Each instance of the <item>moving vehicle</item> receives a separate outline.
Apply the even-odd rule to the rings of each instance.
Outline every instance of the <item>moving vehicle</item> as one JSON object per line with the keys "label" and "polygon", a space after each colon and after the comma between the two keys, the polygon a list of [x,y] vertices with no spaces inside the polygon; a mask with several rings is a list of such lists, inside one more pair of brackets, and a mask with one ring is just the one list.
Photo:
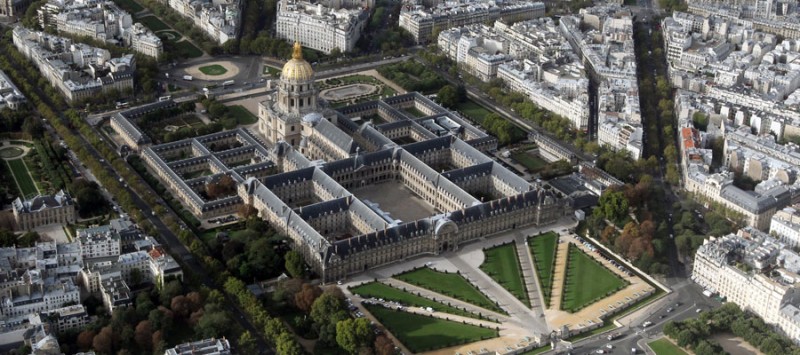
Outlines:
{"label": "moving vehicle", "polygon": [[225,86],[235,85],[235,81],[233,80],[229,80],[222,83],[223,88]]}
{"label": "moving vehicle", "polygon": [[193,80],[193,76],[189,75],[184,75],[182,80],[191,81]]}

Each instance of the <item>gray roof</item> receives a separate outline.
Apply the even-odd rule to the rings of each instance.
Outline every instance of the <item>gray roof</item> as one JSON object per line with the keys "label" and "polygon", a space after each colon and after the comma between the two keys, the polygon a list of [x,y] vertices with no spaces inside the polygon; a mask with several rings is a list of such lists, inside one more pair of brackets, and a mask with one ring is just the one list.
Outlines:
{"label": "gray roof", "polygon": [[721,197],[754,214],[759,214],[773,208],[778,209],[785,207],[791,203],[791,192],[783,186],[778,186],[771,189],[763,194],[759,194],[752,191],[745,191],[731,184],[729,184],[721,189],[720,193]]}

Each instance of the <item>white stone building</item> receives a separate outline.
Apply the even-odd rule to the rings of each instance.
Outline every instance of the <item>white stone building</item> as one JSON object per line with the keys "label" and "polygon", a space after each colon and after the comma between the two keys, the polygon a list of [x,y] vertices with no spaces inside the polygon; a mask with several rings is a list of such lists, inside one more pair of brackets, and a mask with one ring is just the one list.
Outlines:
{"label": "white stone building", "polygon": [[52,195],[39,195],[28,200],[19,197],[12,202],[12,210],[18,230],[26,231],[41,226],[52,224],[66,224],[75,223],[77,216],[76,214],[75,203],[68,193],[61,190],[57,193]]}
{"label": "white stone building", "polygon": [[340,52],[352,52],[364,29],[369,18],[369,8],[359,3],[347,8],[342,6],[341,1],[321,2],[313,3],[302,0],[280,0],[277,5],[276,36],[291,42],[300,42],[306,47],[330,54],[334,48],[338,48]]}
{"label": "white stone building", "polygon": [[775,213],[772,218],[769,230],[770,234],[774,236],[789,247],[792,248],[796,248],[800,247],[800,206],[796,205],[792,207],[787,207]]}
{"label": "white stone building", "polygon": [[0,69],[0,110],[7,108],[14,110],[18,109],[23,104],[27,102],[26,98],[19,90],[5,73]]}
{"label": "white stone building", "polygon": [[220,45],[231,39],[236,39],[241,22],[241,15],[242,1],[238,0],[226,0],[210,2],[197,2],[193,0],[163,0],[166,4],[193,23],[197,27]]}

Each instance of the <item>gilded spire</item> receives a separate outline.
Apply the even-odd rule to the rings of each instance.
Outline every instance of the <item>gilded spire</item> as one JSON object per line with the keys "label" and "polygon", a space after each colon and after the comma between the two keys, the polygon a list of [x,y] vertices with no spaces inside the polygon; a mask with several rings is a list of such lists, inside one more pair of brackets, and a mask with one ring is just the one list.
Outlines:
{"label": "gilded spire", "polygon": [[292,57],[293,59],[302,60],[303,58],[302,51],[302,47],[298,40],[294,44]]}

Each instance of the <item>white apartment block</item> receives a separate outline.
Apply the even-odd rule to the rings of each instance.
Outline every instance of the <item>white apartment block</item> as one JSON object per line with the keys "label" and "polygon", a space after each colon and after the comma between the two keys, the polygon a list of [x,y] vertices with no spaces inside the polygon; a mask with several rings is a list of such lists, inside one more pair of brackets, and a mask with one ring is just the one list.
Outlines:
{"label": "white apartment block", "polygon": [[111,58],[110,53],[106,50],[79,43],[74,43],[67,38],[51,35],[17,26],[12,31],[13,42],[17,49],[36,65],[44,77],[71,102],[76,102],[112,90],[122,92],[133,89],[133,72],[135,68],[135,59],[131,53],[118,58]]}
{"label": "white apartment block", "polygon": [[751,311],[763,319],[766,323],[777,326],[796,343],[800,343],[800,323],[796,322],[797,318],[796,310],[800,302],[800,289],[796,286],[800,279],[797,269],[788,269],[775,264],[779,255],[789,251],[782,250],[785,246],[767,235],[753,230],[740,230],[738,234],[709,239],[697,250],[692,274],[692,278],[696,283],[738,305],[743,309]]}
{"label": "white apartment block", "polygon": [[512,23],[541,17],[545,15],[545,3],[512,0],[500,2],[481,0],[466,0],[457,2],[442,2],[431,8],[427,8],[422,5],[416,5],[404,6],[399,19],[399,26],[407,31],[413,36],[417,43],[425,43],[438,40],[431,37],[435,30],[442,31],[450,28],[483,23],[491,23],[501,19],[507,23]]}
{"label": "white apartment block", "polygon": [[220,44],[223,44],[229,40],[237,38],[238,29],[241,24],[241,12],[242,2],[238,0],[225,0],[210,2],[204,2],[200,3],[193,0],[163,0],[166,4],[193,23],[206,34]]}
{"label": "white apartment block", "polygon": [[225,338],[219,339],[211,338],[193,342],[180,344],[165,351],[164,355],[192,355],[196,354],[213,355],[231,355],[232,353],[229,342]]}
{"label": "white apartment block", "polygon": [[77,230],[78,242],[81,248],[82,258],[87,259],[114,256],[120,256],[120,238],[118,232],[112,229],[111,225],[104,225],[85,229]]}
{"label": "white apartment block", "polygon": [[18,109],[23,104],[27,102],[26,98],[19,90],[5,73],[0,69],[0,110],[7,108],[14,110]]}
{"label": "white apartment block", "polygon": [[0,315],[7,320],[22,317],[27,317],[30,313],[46,312],[63,307],[69,303],[80,303],[80,291],[71,279],[60,280],[45,276],[40,270],[30,269],[23,274],[17,280],[0,288]]}
{"label": "white apartment block", "polygon": [[140,23],[134,23],[131,15],[110,1],[93,1],[87,2],[71,1],[52,1],[37,10],[40,25],[44,28],[52,28],[60,32],[72,34],[79,36],[85,36],[118,45],[122,44],[140,53],[157,59],[163,51],[163,44],[160,38]]}
{"label": "white apartment block", "polygon": [[551,19],[543,18],[515,23],[510,26],[498,21],[491,27],[479,24],[453,28],[440,32],[437,43],[442,52],[455,61],[466,71],[484,81],[489,81],[495,78],[502,80],[510,89],[524,94],[540,107],[570,120],[577,129],[587,129],[589,117],[588,81],[582,65]]}
{"label": "white apartment block", "polygon": [[777,212],[772,216],[769,233],[791,248],[796,248],[800,247],[800,205],[793,205],[795,206],[785,208]]}
{"label": "white apartment block", "polygon": [[341,52],[352,52],[368,21],[370,8],[358,3],[348,7],[343,7],[341,1],[321,2],[313,3],[301,0],[282,0],[277,3],[276,36],[291,42],[299,42],[304,46],[329,54],[334,48],[338,48]]}
{"label": "white apartment block", "polygon": [[119,277],[115,277],[103,281],[100,286],[100,291],[104,306],[108,313],[113,314],[114,309],[128,307],[133,305],[133,295],[125,281]]}

